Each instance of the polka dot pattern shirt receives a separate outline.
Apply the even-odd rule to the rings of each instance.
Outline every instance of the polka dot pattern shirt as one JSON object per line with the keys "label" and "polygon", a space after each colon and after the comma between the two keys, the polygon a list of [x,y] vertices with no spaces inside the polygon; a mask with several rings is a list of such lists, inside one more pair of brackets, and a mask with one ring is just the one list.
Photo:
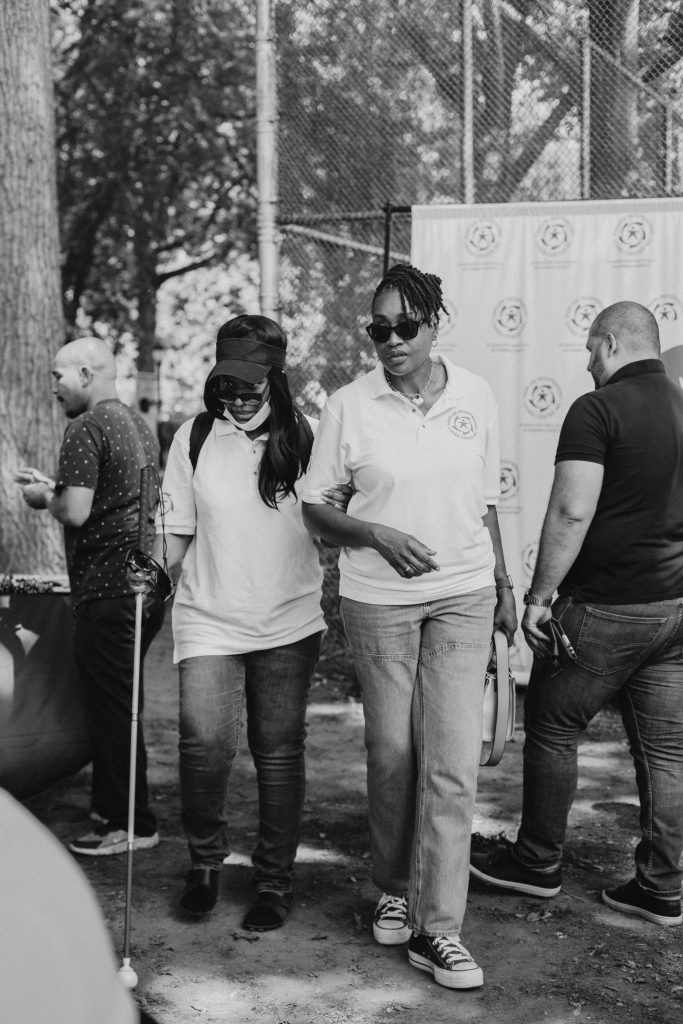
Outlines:
{"label": "polka dot pattern shirt", "polygon": [[[117,399],[108,399],[98,403],[94,409],[78,416],[67,426],[60,453],[56,488],[58,492],[66,487],[85,487],[94,491],[91,514],[82,527],[64,527],[66,556],[73,602],[76,607],[82,601],[131,595],[131,591],[126,581],[124,563],[127,550],[138,545],[138,520],[140,489],[140,469],[150,464],[157,468],[159,463],[157,442],[142,416]],[[154,535],[151,525],[149,543]]]}

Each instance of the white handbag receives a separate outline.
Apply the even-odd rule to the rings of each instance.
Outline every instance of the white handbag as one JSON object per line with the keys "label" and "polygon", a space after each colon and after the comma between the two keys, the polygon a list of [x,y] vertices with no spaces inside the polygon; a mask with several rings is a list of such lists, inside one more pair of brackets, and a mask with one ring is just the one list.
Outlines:
{"label": "white handbag", "polygon": [[495,630],[492,643],[492,659],[485,675],[483,705],[483,725],[481,766],[494,766],[498,764],[504,752],[506,742],[512,738],[514,732],[516,707],[516,687],[514,678],[510,672],[507,638],[502,630]]}

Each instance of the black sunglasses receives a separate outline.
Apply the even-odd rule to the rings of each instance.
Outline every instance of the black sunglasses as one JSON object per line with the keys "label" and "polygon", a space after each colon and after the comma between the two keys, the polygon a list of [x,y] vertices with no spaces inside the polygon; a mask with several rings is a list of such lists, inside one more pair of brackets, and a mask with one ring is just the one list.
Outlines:
{"label": "black sunglasses", "polygon": [[125,568],[133,573],[147,577],[146,581],[150,587],[150,592],[158,594],[162,601],[166,601],[173,592],[173,583],[162,567],[150,556],[138,549],[132,549],[127,552],[125,563]]}
{"label": "black sunglasses", "polygon": [[573,662],[577,660],[576,652],[569,638],[566,634],[561,624],[555,617],[551,617],[541,627],[548,637],[550,644],[546,657],[550,660],[551,665],[554,670],[560,670],[566,657]]}
{"label": "black sunglasses", "polygon": [[401,340],[406,341],[414,339],[422,325],[429,322],[430,317],[425,317],[419,320],[404,320],[393,326],[384,324],[372,323],[366,326],[366,331],[373,342],[377,344],[384,344],[388,341],[392,333],[396,334]]}
{"label": "black sunglasses", "polygon": [[215,388],[215,392],[216,397],[223,401],[232,402],[239,400],[246,405],[256,405],[261,404],[266,394],[267,388],[262,392],[257,392],[251,391],[247,392],[239,391],[230,385],[221,383]]}

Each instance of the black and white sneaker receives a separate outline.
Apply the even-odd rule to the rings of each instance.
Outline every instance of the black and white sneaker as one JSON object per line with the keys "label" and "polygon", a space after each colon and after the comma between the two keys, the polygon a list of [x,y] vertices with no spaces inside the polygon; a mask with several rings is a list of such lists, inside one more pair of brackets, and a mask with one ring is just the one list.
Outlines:
{"label": "black and white sneaker", "polygon": [[407,924],[407,897],[383,893],[376,908],[373,923],[373,935],[376,942],[382,945],[398,945],[407,942],[411,934],[411,930]]}
{"label": "black and white sneaker", "polygon": [[483,986],[483,971],[474,961],[469,953],[459,940],[446,937],[432,937],[413,933],[409,940],[408,949],[409,963],[418,969],[431,973],[438,984],[448,988],[467,989]]}
{"label": "black and white sneaker", "polygon": [[680,899],[668,900],[654,896],[643,889],[635,878],[624,885],[602,891],[601,897],[604,903],[613,910],[631,916],[636,916],[655,924],[666,927],[677,926],[683,924],[683,918]]}
{"label": "black and white sneaker", "polygon": [[533,870],[525,867],[518,862],[511,851],[511,844],[506,843],[487,852],[477,853],[473,852],[470,856],[470,874],[478,880],[501,889],[543,898],[550,898],[558,895],[561,889],[561,870],[559,866],[546,871]]}

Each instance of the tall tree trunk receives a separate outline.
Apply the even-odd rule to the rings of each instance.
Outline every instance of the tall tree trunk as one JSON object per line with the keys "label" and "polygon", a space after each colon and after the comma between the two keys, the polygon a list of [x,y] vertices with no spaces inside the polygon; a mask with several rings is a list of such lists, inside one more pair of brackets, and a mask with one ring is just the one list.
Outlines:
{"label": "tall tree trunk", "polygon": [[137,389],[138,408],[147,420],[153,432],[156,432],[159,416],[159,388],[158,373],[154,360],[154,354],[156,346],[157,298],[159,282],[156,270],[156,258],[151,249],[146,231],[141,221],[136,231],[134,247],[135,253],[137,297],[137,324],[136,339],[138,344],[137,365],[138,376]]}
{"label": "tall tree trunk", "polygon": [[[639,161],[637,105],[638,96],[637,87],[622,71],[593,48],[591,62],[591,126],[590,133],[591,171],[590,198],[613,198],[629,194],[629,182],[634,180]],[[638,54],[639,0],[592,0],[589,12],[589,31],[591,41],[616,59],[631,72],[638,72]]]}
{"label": "tall tree trunk", "polygon": [[59,286],[59,254],[56,191],[56,170],[48,4],[43,0],[5,0],[0,6],[0,124],[3,130],[0,151],[0,353],[0,492],[3,510],[0,519],[0,572],[41,573],[63,571],[62,531],[48,513],[28,510],[12,477],[16,466],[32,464],[50,473],[54,472],[63,425],[52,396],[50,373],[52,356],[65,340]]}

